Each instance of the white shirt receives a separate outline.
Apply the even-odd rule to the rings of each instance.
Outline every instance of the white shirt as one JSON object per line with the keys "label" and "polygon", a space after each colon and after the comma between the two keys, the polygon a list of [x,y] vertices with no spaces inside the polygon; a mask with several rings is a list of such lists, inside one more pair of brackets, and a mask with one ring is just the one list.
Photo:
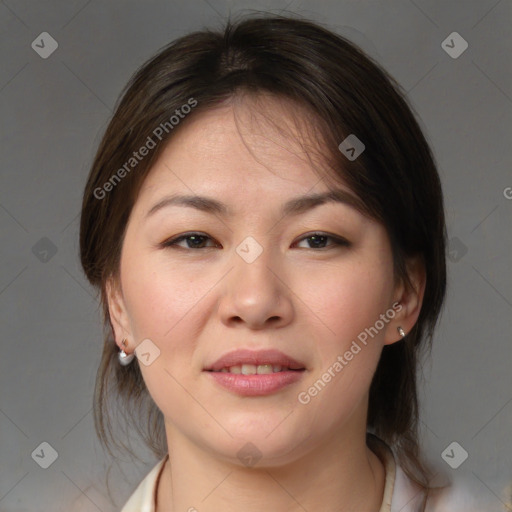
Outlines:
{"label": "white shirt", "polygon": [[[417,512],[421,511],[422,495],[419,489],[407,476],[399,465],[397,465],[392,450],[381,440],[371,434],[371,436],[376,442],[372,442],[370,447],[383,463],[386,472],[383,499],[379,512]],[[500,512],[508,510],[504,505],[501,509],[499,500],[486,497],[478,497],[471,491],[468,483],[463,481],[457,481],[437,494],[429,501],[425,512]],[[168,457],[168,453],[147,475],[141,482],[120,512],[155,512],[158,482]]]}

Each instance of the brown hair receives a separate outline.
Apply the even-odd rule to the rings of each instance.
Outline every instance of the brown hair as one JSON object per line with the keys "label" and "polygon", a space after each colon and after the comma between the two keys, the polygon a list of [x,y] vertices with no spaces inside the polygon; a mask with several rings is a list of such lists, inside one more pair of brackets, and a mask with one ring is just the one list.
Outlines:
{"label": "brown hair", "polygon": [[[425,265],[426,285],[422,307],[416,324],[403,340],[384,347],[370,390],[367,427],[391,446],[408,476],[428,489],[426,467],[421,458],[418,441],[417,366],[422,349],[430,348],[434,328],[442,307],[446,286],[445,242],[446,233],[441,185],[432,153],[400,86],[390,75],[353,43],[310,21],[273,15],[250,17],[236,21],[229,20],[223,29],[198,31],[179,38],[164,48],[137,71],[125,88],[97,151],[84,192],[80,231],[81,262],[89,282],[100,290],[104,316],[105,336],[101,362],[97,375],[94,402],[95,425],[100,438],[111,454],[110,441],[119,447],[119,435],[112,436],[110,398],[123,405],[121,411],[137,430],[157,457],[161,458],[167,451],[162,415],[150,397],[137,364],[120,367],[106,300],[105,284],[108,278],[117,275],[125,228],[142,182],[169,138],[191,118],[236,96],[266,93],[291,102],[311,112],[329,167],[360,199],[366,214],[384,224],[391,240],[396,276],[409,283],[405,263],[409,256],[420,256]],[[137,148],[142,147],[158,126],[167,126],[157,147],[128,171],[126,165]],[[356,159],[350,162],[337,147],[349,134],[354,134],[365,144],[365,151]],[[193,110],[172,129],[169,122],[170,116],[192,100],[197,103]],[[124,167],[122,179],[112,182],[115,171]]]}

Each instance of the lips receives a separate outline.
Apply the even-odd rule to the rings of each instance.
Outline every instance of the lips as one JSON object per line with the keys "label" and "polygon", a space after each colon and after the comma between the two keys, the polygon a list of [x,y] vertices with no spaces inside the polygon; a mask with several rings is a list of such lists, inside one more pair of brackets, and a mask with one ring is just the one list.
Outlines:
{"label": "lips", "polygon": [[212,364],[207,366],[204,371],[220,372],[239,367],[243,370],[245,366],[252,374],[252,367],[264,367],[262,366],[272,367],[272,371],[301,370],[305,370],[305,365],[284,353],[274,349],[261,350],[257,351],[253,351],[245,349],[239,349],[225,354]]}

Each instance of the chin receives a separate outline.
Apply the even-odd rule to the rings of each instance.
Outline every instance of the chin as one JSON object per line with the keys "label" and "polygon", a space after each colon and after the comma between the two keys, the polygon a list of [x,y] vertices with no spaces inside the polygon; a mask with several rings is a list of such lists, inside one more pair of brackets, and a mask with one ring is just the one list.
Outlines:
{"label": "chin", "polygon": [[298,456],[297,447],[305,442],[306,434],[303,430],[292,431],[288,428],[282,428],[283,424],[273,429],[266,427],[262,428],[261,423],[254,423],[251,428],[228,430],[233,437],[229,438],[225,436],[216,442],[210,442],[210,448],[222,458],[238,465],[261,468],[281,466],[291,462]]}

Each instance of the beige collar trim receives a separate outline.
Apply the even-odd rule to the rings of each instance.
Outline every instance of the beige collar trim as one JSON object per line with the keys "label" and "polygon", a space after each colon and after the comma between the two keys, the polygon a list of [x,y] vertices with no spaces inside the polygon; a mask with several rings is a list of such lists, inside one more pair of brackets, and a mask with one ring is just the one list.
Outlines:
{"label": "beige collar trim", "polygon": [[396,464],[393,452],[385,442],[373,434],[367,432],[367,443],[370,448],[379,458],[384,466],[385,472],[385,483],[382,503],[379,512],[392,512],[391,506],[395,484],[396,474]]}

